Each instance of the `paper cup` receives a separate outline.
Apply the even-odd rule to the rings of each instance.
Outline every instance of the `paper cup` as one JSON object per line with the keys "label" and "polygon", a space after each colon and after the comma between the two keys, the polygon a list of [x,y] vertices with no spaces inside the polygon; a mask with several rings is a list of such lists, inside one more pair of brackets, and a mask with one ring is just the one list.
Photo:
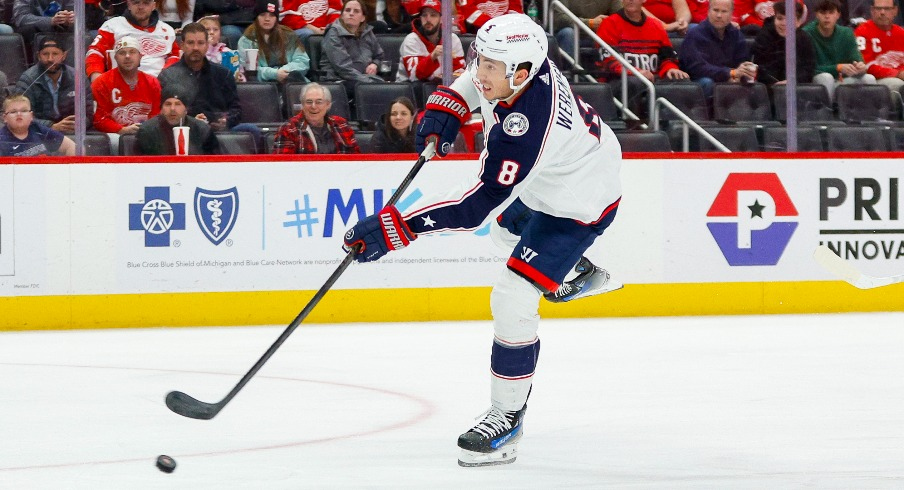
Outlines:
{"label": "paper cup", "polygon": [[175,154],[179,156],[184,156],[189,154],[189,138],[190,128],[187,126],[177,126],[172,128],[175,146]]}
{"label": "paper cup", "polygon": [[251,49],[245,49],[244,51],[246,63],[245,69],[251,71],[257,71],[258,63],[258,49],[249,48]]}

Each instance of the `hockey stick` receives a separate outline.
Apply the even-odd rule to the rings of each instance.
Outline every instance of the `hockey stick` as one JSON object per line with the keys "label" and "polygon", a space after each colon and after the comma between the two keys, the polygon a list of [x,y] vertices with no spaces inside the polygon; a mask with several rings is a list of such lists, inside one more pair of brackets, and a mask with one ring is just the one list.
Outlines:
{"label": "hockey stick", "polygon": [[[190,418],[208,420],[216,416],[239,392],[263,366],[293,332],[300,325],[352,262],[357,252],[357,248],[351,250],[328,279],[303,309],[270,347],[224,398],[216,403],[207,403],[196,399],[180,391],[172,391],[166,395],[166,404],[169,409],[177,414]],[[396,203],[429,158],[433,156],[435,146],[432,141],[427,146],[405,178],[390,198],[386,205],[392,205]]]}
{"label": "hockey stick", "polygon": [[886,277],[882,277],[872,276],[864,274],[849,262],[841,258],[824,245],[819,245],[814,252],[814,258],[823,268],[856,287],[862,289],[870,289],[885,286],[892,284],[904,282],[904,274]]}

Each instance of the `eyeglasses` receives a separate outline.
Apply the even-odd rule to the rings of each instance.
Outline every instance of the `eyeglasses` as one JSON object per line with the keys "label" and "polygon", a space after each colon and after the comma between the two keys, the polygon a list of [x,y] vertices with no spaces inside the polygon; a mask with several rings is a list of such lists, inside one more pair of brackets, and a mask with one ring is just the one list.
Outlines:
{"label": "eyeglasses", "polygon": [[26,114],[34,112],[31,110],[16,110],[14,111],[8,111],[4,113],[5,115],[14,116],[21,114]]}
{"label": "eyeglasses", "polygon": [[314,100],[305,100],[304,99],[303,104],[309,106],[319,106],[324,105],[328,102],[327,101],[323,99],[318,99]]}

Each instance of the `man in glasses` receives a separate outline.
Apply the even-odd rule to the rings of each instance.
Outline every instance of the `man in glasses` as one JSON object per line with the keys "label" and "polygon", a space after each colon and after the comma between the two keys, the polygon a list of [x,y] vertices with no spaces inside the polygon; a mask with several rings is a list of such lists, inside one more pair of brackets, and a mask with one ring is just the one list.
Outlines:
{"label": "man in glasses", "polygon": [[67,156],[75,155],[75,143],[60,132],[48,127],[34,122],[30,99],[23,95],[14,95],[5,99],[3,103],[3,121],[5,126],[0,129],[0,156],[32,156],[47,155],[55,152]]}
{"label": "man in glasses", "polygon": [[887,86],[893,92],[898,91],[904,84],[904,28],[893,23],[898,13],[898,7],[897,0],[873,0],[871,6],[871,19],[860,25],[855,31],[858,47],[865,63],[868,67],[867,72],[875,77],[878,83]]}
{"label": "man in glasses", "polygon": [[314,153],[321,154],[344,153],[361,153],[353,131],[342,117],[328,114],[332,103],[330,91],[316,83],[309,83],[302,90],[300,98],[302,110],[288,122],[280,127],[274,142],[273,154]]}
{"label": "man in glasses", "polygon": [[181,54],[174,29],[164,22],[159,21],[159,17],[154,0],[127,0],[127,12],[120,16],[111,18],[100,27],[98,34],[89,48],[86,57],[86,73],[91,83],[112,66],[107,53],[112,54],[113,48],[122,37],[128,36],[136,38],[139,42],[142,59],[138,69],[156,78],[163,68],[177,62]]}

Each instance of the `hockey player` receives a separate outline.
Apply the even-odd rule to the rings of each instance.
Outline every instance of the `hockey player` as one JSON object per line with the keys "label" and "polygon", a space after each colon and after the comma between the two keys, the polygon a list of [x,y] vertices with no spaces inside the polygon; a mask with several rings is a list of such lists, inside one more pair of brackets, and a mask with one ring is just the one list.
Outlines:
{"label": "hockey player", "polygon": [[428,141],[436,141],[439,155],[448,153],[462,123],[478,107],[483,115],[486,146],[480,157],[482,165],[480,172],[457,188],[404,216],[392,205],[354,225],[345,236],[346,249],[357,248],[356,259],[362,262],[375,261],[390,251],[403,248],[422,234],[478,229],[486,219],[501,215],[490,232],[497,239],[515,246],[504,271],[493,287],[490,300],[494,323],[491,363],[491,406],[480,422],[459,437],[460,466],[479,466],[514,462],[540,345],[537,335],[539,298],[543,294],[554,294],[575,266],[589,268],[580,277],[584,287],[570,299],[616,288],[606,272],[582,260],[582,254],[614,220],[621,196],[620,177],[621,149],[611,129],[603,123],[591,106],[574,97],[564,76],[547,58],[548,42],[544,30],[523,14],[509,14],[488,21],[477,34],[474,51],[465,73],[448,87],[441,87],[428,98],[426,110],[417,132],[417,148],[422,151]]}

